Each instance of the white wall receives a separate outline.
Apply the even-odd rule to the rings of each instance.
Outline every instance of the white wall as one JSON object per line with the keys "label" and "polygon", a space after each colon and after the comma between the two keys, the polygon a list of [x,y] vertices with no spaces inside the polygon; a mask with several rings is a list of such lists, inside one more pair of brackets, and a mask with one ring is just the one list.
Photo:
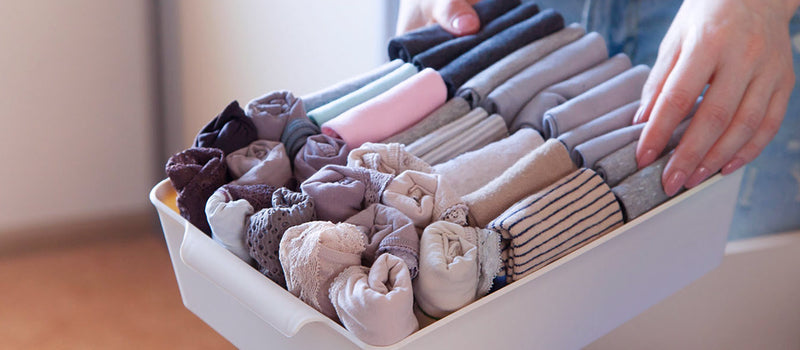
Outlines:
{"label": "white wall", "polygon": [[56,222],[88,219],[147,209],[146,194],[153,181],[152,97],[151,51],[149,45],[149,1],[59,0],[36,0],[32,1],[0,1],[0,112],[2,116],[0,133],[0,233]]}

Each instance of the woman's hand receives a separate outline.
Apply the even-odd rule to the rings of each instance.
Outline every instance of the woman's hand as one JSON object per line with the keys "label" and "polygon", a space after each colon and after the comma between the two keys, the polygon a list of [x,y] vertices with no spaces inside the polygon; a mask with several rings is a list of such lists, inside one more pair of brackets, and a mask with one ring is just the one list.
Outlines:
{"label": "woman's hand", "polygon": [[638,165],[643,167],[653,162],[664,148],[674,129],[691,110],[697,98],[709,84],[702,103],[676,150],[664,170],[662,184],[667,195],[674,195],[682,186],[693,187],[721,169],[723,174],[729,174],[757,157],[775,135],[781,124],[795,80],[788,23],[797,7],[797,0],[685,0],[661,44],[657,60],[643,89],[641,106],[633,122],[647,122],[640,140],[636,154]]}
{"label": "woman's hand", "polygon": [[440,25],[447,31],[458,36],[476,33],[479,29],[480,25],[480,21],[475,11],[471,5],[478,2],[478,0],[401,0],[397,24],[397,33],[398,35],[423,26],[435,23]]}

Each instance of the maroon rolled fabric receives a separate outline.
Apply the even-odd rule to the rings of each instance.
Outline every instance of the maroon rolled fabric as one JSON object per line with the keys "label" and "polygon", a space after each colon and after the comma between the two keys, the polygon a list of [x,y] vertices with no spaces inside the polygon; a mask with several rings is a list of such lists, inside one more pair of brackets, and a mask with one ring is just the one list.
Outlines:
{"label": "maroon rolled fabric", "polygon": [[227,169],[222,150],[214,148],[207,148],[195,147],[183,151],[172,156],[166,164],[166,173],[177,193],[177,203],[181,216],[185,218],[196,227],[210,236],[212,232],[208,223],[205,211],[205,206],[208,199],[217,189],[228,182]]}

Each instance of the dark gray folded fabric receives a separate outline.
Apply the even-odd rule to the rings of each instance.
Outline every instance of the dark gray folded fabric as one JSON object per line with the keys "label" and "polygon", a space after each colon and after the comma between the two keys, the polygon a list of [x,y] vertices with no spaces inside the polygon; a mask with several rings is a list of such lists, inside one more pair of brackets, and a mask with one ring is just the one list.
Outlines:
{"label": "dark gray folded fabric", "polygon": [[440,72],[448,88],[448,97],[452,97],[461,85],[475,75],[503,57],[530,43],[565,28],[563,17],[552,9],[547,9],[524,21],[516,24],[486,40],[460,56],[441,69]]}
{"label": "dark gray folded fabric", "polygon": [[618,129],[594,138],[575,147],[571,152],[571,156],[576,165],[580,167],[593,168],[597,161],[630,143],[639,139],[645,124],[637,124]]}
{"label": "dark gray folded fabric", "polygon": [[545,113],[543,121],[544,127],[542,131],[546,137],[554,138],[601,115],[609,112],[623,105],[639,99],[643,85],[651,69],[644,65],[638,65],[615,77],[556,107],[552,108]]}
{"label": "dark gray folded fabric", "polygon": [[[416,55],[446,41],[453,39],[454,35],[446,31],[440,25],[432,25],[417,29],[391,39],[388,45],[388,54],[391,60],[400,59],[406,62],[411,62]],[[498,17],[520,4],[520,0],[483,0],[473,6],[483,27]]]}
{"label": "dark gray folded fabric", "polygon": [[481,27],[479,32],[475,34],[463,36],[446,41],[427,50],[415,56],[412,61],[415,65],[421,69],[427,68],[440,69],[462,54],[494,35],[534,15],[539,12],[539,8],[534,2],[527,2],[511,10],[487,24]]}
{"label": "dark gray folded fabric", "polygon": [[418,139],[451,122],[466,114],[470,111],[470,106],[465,99],[458,97],[450,99],[450,100],[420,121],[409,128],[401,132],[382,141],[382,143],[397,143],[409,145]]}
{"label": "dark gray folded fabric", "polygon": [[618,185],[612,188],[612,191],[620,202],[627,222],[636,218],[669,199],[670,198],[664,191],[662,185],[662,176],[663,170],[671,155],[667,155],[660,158],[650,165],[638,171],[624,180]]}
{"label": "dark gray folded fabric", "polygon": [[288,156],[290,160],[293,160],[297,154],[305,144],[309,136],[317,135],[321,133],[320,128],[309,119],[306,118],[291,120],[286,126],[281,136],[280,140],[284,145]]}
{"label": "dark gray folded fabric", "polygon": [[244,112],[240,107],[237,101],[233,101],[217,116],[199,132],[194,141],[194,147],[207,148],[216,148],[222,150],[225,155],[242,148],[246,147],[252,142],[257,140],[257,130],[251,118],[247,117]]}
{"label": "dark gray folded fabric", "polygon": [[546,111],[563,103],[610,79],[631,68],[631,62],[627,55],[620,53],[597,65],[564,81],[546,88],[531,99],[516,116],[512,122],[510,129],[515,131],[525,127],[530,127],[540,131],[543,130],[542,120]]}
{"label": "dark gray folded fabric", "polygon": [[501,114],[509,126],[515,117],[525,104],[538,93],[550,85],[558,83],[593,66],[607,59],[608,53],[605,41],[599,34],[593,32],[553,52],[521,71],[493,90],[483,102],[481,106],[490,113],[496,113]]}
{"label": "dark gray folded fabric", "polygon": [[567,148],[571,152],[576,146],[594,138],[624,127],[628,126],[632,124],[632,120],[639,106],[639,100],[627,104],[608,113],[588,122],[561,135],[558,138]]}
{"label": "dark gray folded fabric", "polygon": [[396,59],[375,68],[369,71],[336,84],[302,97],[301,100],[303,101],[306,111],[310,111],[342,97],[376,80],[397,69],[403,64],[402,60]]}

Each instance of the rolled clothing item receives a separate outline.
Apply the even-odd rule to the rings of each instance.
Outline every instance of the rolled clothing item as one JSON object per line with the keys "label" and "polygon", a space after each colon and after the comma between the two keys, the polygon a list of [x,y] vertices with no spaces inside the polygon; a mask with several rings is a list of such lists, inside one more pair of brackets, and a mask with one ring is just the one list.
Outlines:
{"label": "rolled clothing item", "polygon": [[350,149],[343,140],[322,134],[309,136],[306,143],[297,154],[294,159],[293,169],[295,177],[300,184],[327,164],[336,165],[345,165],[347,162],[347,157]]}
{"label": "rolled clothing item", "polygon": [[245,147],[258,139],[256,126],[254,124],[252,119],[247,117],[244,112],[240,107],[237,101],[233,101],[218,115],[207,124],[197,135],[194,142],[194,147],[203,148],[216,148],[222,150],[226,155],[232,152]]}
{"label": "rolled clothing item", "polygon": [[470,128],[478,123],[482,120],[488,117],[488,114],[480,107],[473,110],[459,118],[420,138],[413,143],[407,146],[406,150],[419,157],[430,151],[448,140],[457,137]]}
{"label": "rolled clothing item", "polygon": [[[461,197],[479,189],[501,174],[505,169],[509,168],[518,160],[545,142],[539,133],[532,129],[527,128],[519,130],[510,136],[477,149],[460,155],[446,162],[438,164],[433,167],[434,171],[442,176],[444,181],[450,186],[457,197]],[[475,166],[485,162],[484,166]]]}
{"label": "rolled clothing item", "polygon": [[550,139],[520,159],[498,177],[479,189],[463,197],[463,201],[468,205],[470,217],[469,223],[473,226],[484,227],[507,208],[517,201],[550,185],[576,169],[566,149],[562,143],[554,139]]}
{"label": "rolled clothing item", "polygon": [[486,40],[460,56],[441,69],[440,71],[448,90],[448,97],[452,97],[462,84],[495,62],[518,49],[530,43],[560,30],[564,28],[564,21],[560,14],[551,9],[547,9],[526,20],[514,25]]}
{"label": "rolled clothing item", "polygon": [[304,145],[310,136],[321,134],[321,129],[308,118],[290,120],[286,126],[280,140],[284,145],[290,160],[293,160]]}
{"label": "rolled clothing item", "polygon": [[338,116],[348,110],[379,95],[419,72],[416,67],[407,63],[403,63],[400,67],[352,92],[326,104],[309,111],[307,116],[319,126]]}
{"label": "rolled clothing item", "polygon": [[620,53],[585,71],[559,83],[550,86],[540,92],[529,101],[516,116],[512,122],[510,129],[515,130],[528,127],[543,131],[542,120],[546,111],[563,103],[585,92],[591,88],[608,80],[631,68],[631,62],[627,55]]}
{"label": "rolled clothing item", "polygon": [[426,227],[420,239],[420,269],[418,277],[414,282],[414,291],[416,302],[425,315],[435,318],[443,317],[487,294],[491,287],[491,282],[501,267],[499,236],[495,232],[475,227],[464,227],[450,222],[438,221]]}
{"label": "rolled clothing item", "polygon": [[385,205],[395,208],[409,217],[417,228],[422,229],[432,222],[443,220],[461,225],[467,225],[468,208],[452,191],[439,174],[429,174],[411,170],[407,170],[396,177],[388,184],[382,195],[381,202]]}
{"label": "rolled clothing item", "polygon": [[479,31],[474,34],[461,36],[444,42],[426,50],[413,58],[412,62],[420,69],[429,68],[439,70],[456,58],[489,38],[502,31],[534,15],[539,12],[539,6],[532,2],[526,2],[507,12],[484,26],[481,26]]}
{"label": "rolled clothing item", "polygon": [[344,96],[384,76],[400,67],[404,63],[403,60],[394,59],[389,62],[383,64],[371,70],[343,81],[331,86],[301,97],[303,101],[306,111],[310,111],[327,104]]}
{"label": "rolled clothing item", "polygon": [[414,299],[413,286],[406,266],[403,260],[390,254],[383,254],[370,268],[362,266],[352,266],[347,268],[334,279],[329,290],[329,297],[340,320],[345,327],[365,343],[375,346],[386,346],[396,343],[419,329],[419,324],[413,312]]}
{"label": "rolled clothing item", "polygon": [[337,320],[336,312],[329,297],[329,290],[332,282],[342,271],[351,266],[360,266],[362,253],[366,243],[364,235],[355,226],[345,223],[334,224],[326,221],[313,221],[288,228],[281,239],[279,247],[279,258],[285,277],[288,291],[312,307],[333,320]]}
{"label": "rolled clothing item", "polygon": [[671,156],[671,153],[660,158],[653,163],[641,169],[628,177],[616,186],[611,189],[621,204],[625,217],[626,222],[633,220],[653,208],[666,201],[670,198],[664,191],[662,185],[662,174],[665,167]]}
{"label": "rolled clothing item", "polygon": [[610,189],[594,171],[585,168],[574,171],[558,181],[513,205],[490,223],[489,228],[500,233],[504,248],[503,252],[506,282],[516,281],[538,270],[620,226],[624,223],[620,207]]}
{"label": "rolled clothing item", "polygon": [[205,207],[205,211],[212,234],[211,236],[213,240],[248,264],[253,263],[246,244],[245,235],[247,218],[254,213],[254,208],[244,199],[233,200],[230,193],[221,188],[212,194],[209,198]]}
{"label": "rolled clothing item", "polygon": [[215,148],[194,147],[175,154],[169,159],[165,167],[165,171],[177,193],[176,203],[181,216],[203,232],[210,236],[212,232],[205,214],[205,207],[209,197],[220,187],[228,182],[228,170],[223,158],[223,151]]}
{"label": "rolled clothing item", "polygon": [[[605,134],[631,125],[634,116],[640,104],[638,100],[627,104],[560,135],[558,138],[567,148],[570,152],[578,145],[594,138]],[[579,160],[573,159],[578,165]]]}
{"label": "rolled clothing item", "polygon": [[300,187],[303,193],[308,195],[315,204],[317,219],[335,222],[341,222],[363,210],[371,204],[381,202],[381,197],[385,189],[394,176],[365,168],[354,168],[338,165],[326,165],[302,183]]}
{"label": "rolled clothing item", "polygon": [[367,101],[322,124],[322,132],[328,135],[341,138],[352,148],[356,148],[365,142],[377,142],[411,126],[445,103],[447,96],[445,86],[439,73],[431,69],[425,69],[416,75]]}
{"label": "rolled clothing item", "polygon": [[260,272],[279,285],[286,288],[286,282],[279,258],[279,251],[281,239],[288,228],[316,220],[315,207],[309,196],[282,187],[273,192],[271,199],[271,207],[262,209],[256,212],[247,219],[246,224],[245,240],[249,256],[257,263]]}
{"label": "rolled clothing item", "polygon": [[447,141],[420,157],[430,164],[438,164],[449,160],[458,156],[463,153],[478,149],[492,142],[495,142],[508,136],[508,131],[505,123],[502,117],[498,114],[494,114],[479,122],[457,137]]}
{"label": "rolled clothing item", "polygon": [[230,175],[235,179],[232,183],[241,185],[254,184],[265,184],[277,187],[285,186],[292,178],[292,171],[290,161],[282,143],[275,141],[261,140],[257,140],[246,147],[235,151],[227,155],[225,158]]}
{"label": "rolled clothing item", "polygon": [[285,128],[291,120],[302,119],[307,119],[305,107],[302,100],[297,98],[290,91],[275,91],[259,97],[249,102],[246,107],[246,115],[251,118],[258,132],[258,139],[274,141],[280,141]]}
{"label": "rolled clothing item", "polygon": [[365,236],[367,240],[366,248],[362,255],[362,265],[371,267],[379,256],[390,254],[403,260],[410,273],[410,278],[416,278],[418,271],[419,247],[419,236],[410,218],[395,208],[376,203],[344,221],[357,227]]}
{"label": "rolled clothing item", "polygon": [[567,27],[518,49],[480,72],[464,83],[458,90],[456,95],[464,98],[473,108],[480,106],[484,99],[497,87],[520,71],[554,51],[576,40],[585,34],[585,30],[576,22]]}
{"label": "rolled clothing item", "polygon": [[560,105],[547,111],[543,118],[543,132],[546,137],[554,138],[601,115],[609,112],[621,106],[639,99],[643,85],[651,69],[645,65],[638,65]]}
{"label": "rolled clothing item", "polygon": [[234,200],[244,199],[257,211],[271,206],[271,199],[274,192],[277,188],[273,186],[264,184],[246,185],[238,185],[229,183],[219,188],[218,191],[223,191]]}
{"label": "rolled clothing item", "polygon": [[[439,25],[435,24],[417,29],[391,39],[388,45],[388,54],[391,60],[400,59],[406,62],[411,62],[416,55],[443,42],[453,39],[455,36],[445,30]],[[498,17],[521,4],[519,0],[483,0],[473,6],[477,14],[482,28],[483,27]]]}
{"label": "rolled clothing item", "polygon": [[605,41],[598,33],[592,32],[558,49],[524,69],[494,89],[482,103],[482,107],[491,113],[497,113],[503,116],[509,126],[524,105],[538,93],[550,85],[558,83],[595,65],[608,59],[608,52]]}
{"label": "rolled clothing item", "polygon": [[470,107],[465,99],[458,97],[454,97],[412,126],[401,132],[381,141],[383,143],[398,143],[406,145],[410,145],[418,139],[466,114],[470,111]]}
{"label": "rolled clothing item", "polygon": [[373,143],[367,142],[350,152],[347,159],[347,166],[352,167],[363,167],[396,176],[406,170],[413,170],[431,174],[433,170],[430,165],[414,155],[405,150],[405,146],[397,143]]}
{"label": "rolled clothing item", "polygon": [[602,135],[582,143],[574,148],[571,153],[571,156],[576,165],[589,168],[593,168],[597,161],[630,143],[639,139],[645,124],[641,123],[622,128]]}

